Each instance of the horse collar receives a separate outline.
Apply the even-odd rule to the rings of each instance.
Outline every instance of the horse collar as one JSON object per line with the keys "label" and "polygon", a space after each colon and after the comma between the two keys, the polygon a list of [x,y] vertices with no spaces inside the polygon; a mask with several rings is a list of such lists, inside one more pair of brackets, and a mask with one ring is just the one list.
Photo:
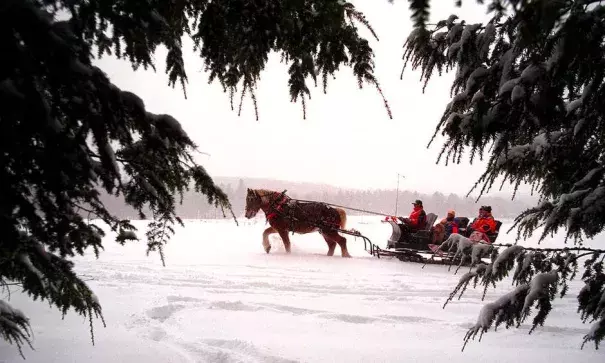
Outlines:
{"label": "horse collar", "polygon": [[283,206],[287,203],[287,199],[286,195],[281,195],[281,199],[278,200],[280,201],[275,200],[267,206],[270,208],[272,207],[271,204],[276,203],[276,205],[272,208],[273,210],[269,212],[266,216],[267,221],[270,223],[276,218],[280,215],[279,214],[283,212]]}

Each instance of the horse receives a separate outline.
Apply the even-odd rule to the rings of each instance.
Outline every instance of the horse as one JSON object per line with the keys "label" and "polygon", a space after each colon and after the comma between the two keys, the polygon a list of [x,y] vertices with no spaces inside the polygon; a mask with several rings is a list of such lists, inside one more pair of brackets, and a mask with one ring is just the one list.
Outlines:
{"label": "horse", "polygon": [[338,229],[344,229],[346,224],[347,216],[344,209],[332,207],[320,202],[307,202],[293,200],[284,193],[265,189],[248,189],[246,198],[245,217],[249,219],[254,218],[259,210],[263,211],[270,225],[263,233],[262,245],[266,253],[270,252],[271,246],[269,242],[269,236],[274,233],[278,233],[282,240],[287,254],[291,252],[290,240],[287,232],[302,234],[318,232],[322,235],[328,245],[327,256],[333,256],[337,243],[340,247],[342,257],[350,258],[346,243],[346,238],[338,234]]}

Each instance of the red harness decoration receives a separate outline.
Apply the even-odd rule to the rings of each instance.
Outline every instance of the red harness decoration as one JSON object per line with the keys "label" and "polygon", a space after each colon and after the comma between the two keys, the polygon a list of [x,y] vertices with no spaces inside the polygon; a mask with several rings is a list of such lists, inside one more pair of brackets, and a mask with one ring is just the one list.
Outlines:
{"label": "red harness decoration", "polygon": [[284,194],[282,198],[278,203],[277,201],[277,203],[273,209],[273,211],[267,214],[266,217],[267,221],[270,223],[277,217],[278,217],[280,212],[282,212],[284,204],[286,203],[287,199],[287,198]]}

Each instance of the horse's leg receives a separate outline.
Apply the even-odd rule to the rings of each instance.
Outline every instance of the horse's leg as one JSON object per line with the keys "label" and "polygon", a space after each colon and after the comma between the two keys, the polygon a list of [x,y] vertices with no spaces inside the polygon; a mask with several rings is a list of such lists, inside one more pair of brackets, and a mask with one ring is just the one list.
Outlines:
{"label": "horse's leg", "polygon": [[269,240],[269,235],[277,232],[277,230],[272,227],[268,227],[263,233],[263,240],[262,244],[264,249],[266,252],[267,253],[269,253],[271,246]]}
{"label": "horse's leg", "polygon": [[335,249],[337,243],[330,237],[322,232],[320,232],[320,233],[325,240],[328,245],[329,249],[328,250],[327,256],[333,256]]}
{"label": "horse's leg", "polygon": [[345,257],[350,258],[351,256],[348,251],[346,244],[346,238],[342,236],[335,231],[331,232],[326,232],[326,235],[331,239],[337,242],[341,249],[342,258],[343,257]]}
{"label": "horse's leg", "polygon": [[287,230],[277,229],[277,231],[279,234],[284,244],[285,249],[287,254],[291,253],[291,246]]}

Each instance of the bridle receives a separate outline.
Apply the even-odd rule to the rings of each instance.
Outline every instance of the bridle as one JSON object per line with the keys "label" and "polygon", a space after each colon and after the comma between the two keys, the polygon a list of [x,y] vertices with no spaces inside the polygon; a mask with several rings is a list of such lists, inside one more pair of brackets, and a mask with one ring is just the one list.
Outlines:
{"label": "bridle", "polygon": [[[289,199],[286,195],[285,189],[282,193],[276,192],[267,191],[267,193],[260,194],[258,190],[251,189],[252,194],[255,198],[260,199],[260,204],[259,208],[266,212],[265,213],[269,221],[278,216],[282,211],[283,206]],[[271,198],[272,195],[275,198]],[[266,197],[269,200],[265,200]]]}

